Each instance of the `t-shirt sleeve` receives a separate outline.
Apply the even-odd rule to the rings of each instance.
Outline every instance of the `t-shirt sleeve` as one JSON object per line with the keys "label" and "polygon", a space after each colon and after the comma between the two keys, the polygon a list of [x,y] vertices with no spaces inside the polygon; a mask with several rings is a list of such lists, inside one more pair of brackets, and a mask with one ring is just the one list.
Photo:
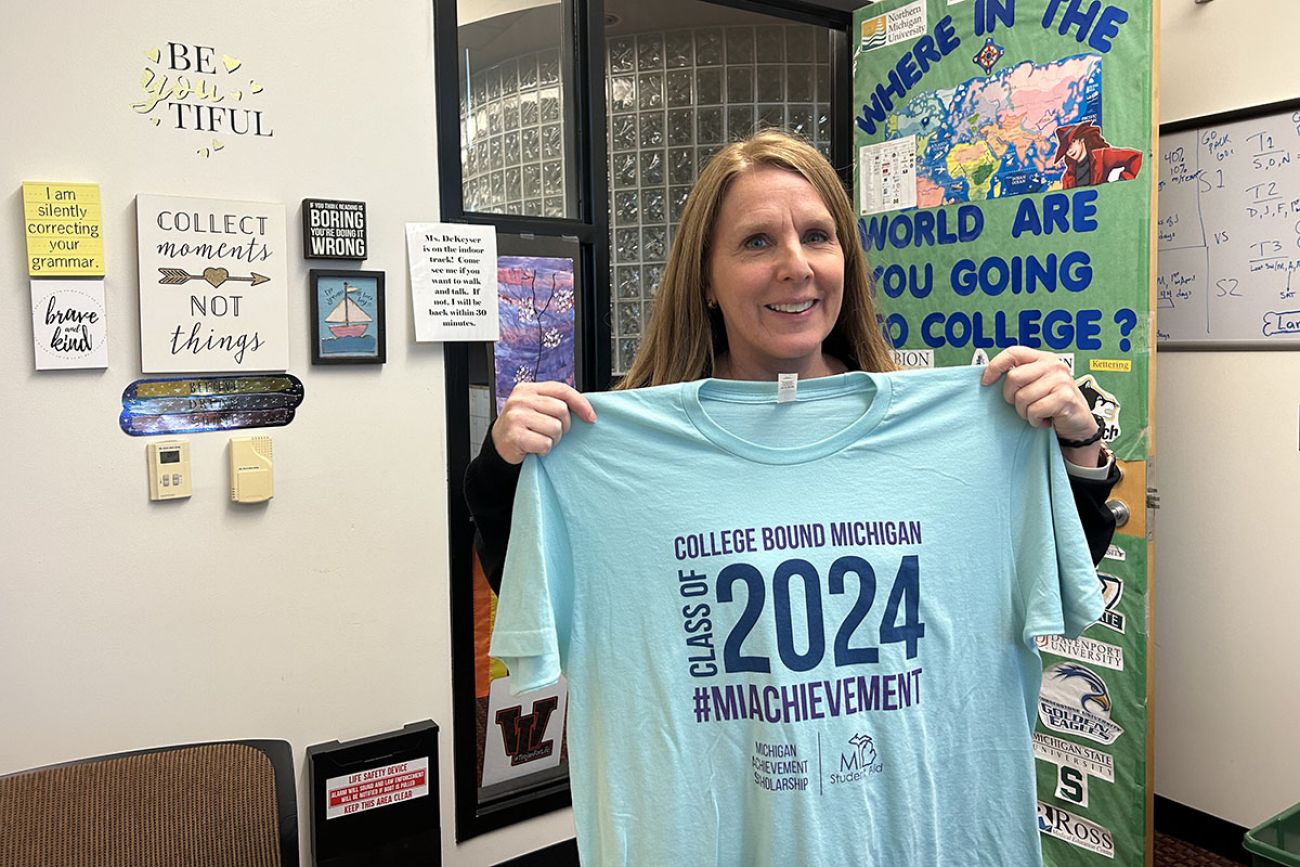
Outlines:
{"label": "t-shirt sleeve", "polygon": [[1050,429],[1031,429],[1025,434],[1013,474],[1011,490],[1011,533],[1015,572],[1023,603],[1024,617],[1023,640],[1028,643],[1036,636],[1062,634],[1073,639],[1100,617],[1103,609],[1100,587],[1074,501],[1064,461]]}
{"label": "t-shirt sleeve", "polygon": [[512,695],[556,683],[561,672],[562,650],[567,648],[570,630],[573,590],[573,560],[567,530],[556,492],[540,459],[530,454],[524,461],[515,498],[510,539],[489,653],[503,662],[510,671]]}

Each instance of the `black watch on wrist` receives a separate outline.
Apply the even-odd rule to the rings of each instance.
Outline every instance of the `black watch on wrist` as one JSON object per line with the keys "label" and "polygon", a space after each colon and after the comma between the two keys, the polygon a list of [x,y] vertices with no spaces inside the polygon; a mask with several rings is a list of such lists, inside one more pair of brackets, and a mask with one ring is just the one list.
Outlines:
{"label": "black watch on wrist", "polygon": [[1076,440],[1065,439],[1058,436],[1058,441],[1061,446],[1072,448],[1080,448],[1092,445],[1096,443],[1102,439],[1104,432],[1104,425],[1098,422],[1097,431],[1092,435],[1086,439]]}

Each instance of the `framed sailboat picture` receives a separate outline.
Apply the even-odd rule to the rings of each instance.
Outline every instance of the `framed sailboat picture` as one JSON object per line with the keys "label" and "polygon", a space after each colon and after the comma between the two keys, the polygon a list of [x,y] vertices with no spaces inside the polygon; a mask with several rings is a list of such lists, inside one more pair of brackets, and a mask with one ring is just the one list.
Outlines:
{"label": "framed sailboat picture", "polygon": [[312,364],[357,363],[384,363],[386,359],[386,341],[384,315],[384,273],[379,271],[352,271],[311,269],[310,273],[311,285]]}

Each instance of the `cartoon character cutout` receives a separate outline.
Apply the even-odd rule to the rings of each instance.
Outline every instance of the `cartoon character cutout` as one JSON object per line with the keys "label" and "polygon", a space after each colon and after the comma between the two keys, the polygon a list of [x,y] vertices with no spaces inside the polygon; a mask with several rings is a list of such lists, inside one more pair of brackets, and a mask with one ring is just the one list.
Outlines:
{"label": "cartoon character cutout", "polygon": [[1066,189],[1134,179],[1139,175],[1143,156],[1140,151],[1126,148],[1112,147],[1103,136],[1100,129],[1091,122],[1086,120],[1078,124],[1059,126],[1056,131],[1058,142],[1054,163],[1065,162],[1065,168],[1061,185]]}
{"label": "cartoon character cutout", "polygon": [[1076,380],[1076,384],[1079,388],[1092,414],[1104,431],[1103,438],[1107,443],[1111,443],[1121,435],[1120,414],[1122,407],[1116,396],[1103,388],[1093,374],[1088,374]]}

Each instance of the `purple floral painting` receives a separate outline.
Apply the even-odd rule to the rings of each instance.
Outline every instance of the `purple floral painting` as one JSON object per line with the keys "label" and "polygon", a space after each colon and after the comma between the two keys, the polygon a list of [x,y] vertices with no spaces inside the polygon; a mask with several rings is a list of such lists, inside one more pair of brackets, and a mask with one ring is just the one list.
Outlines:
{"label": "purple floral painting", "polygon": [[560,381],[570,385],[575,384],[575,319],[574,264],[572,259],[564,258],[499,256],[498,261],[498,293],[500,313],[500,336],[495,348],[496,384],[496,407],[499,413],[515,384],[527,381]]}

